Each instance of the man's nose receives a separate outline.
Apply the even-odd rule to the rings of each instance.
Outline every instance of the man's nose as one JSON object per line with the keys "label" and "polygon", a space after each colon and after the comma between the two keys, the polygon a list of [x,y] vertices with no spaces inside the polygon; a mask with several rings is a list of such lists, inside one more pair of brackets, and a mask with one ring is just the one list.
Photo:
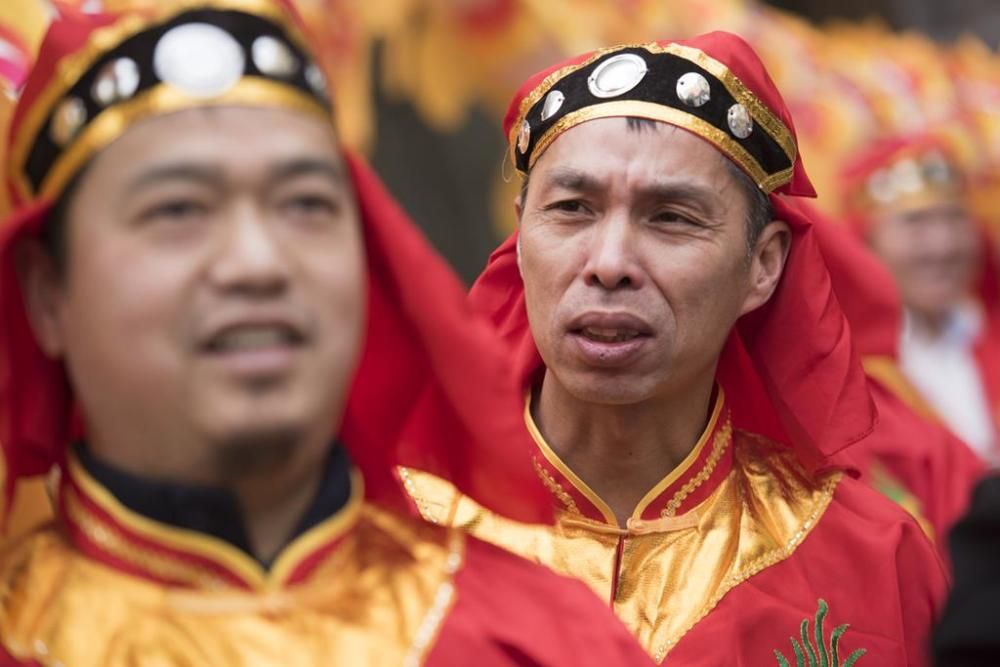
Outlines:
{"label": "man's nose", "polygon": [[227,216],[220,234],[218,247],[211,268],[212,282],[221,289],[257,296],[267,296],[279,293],[287,287],[289,275],[288,261],[273,227],[258,206],[248,202],[237,205]]}
{"label": "man's nose", "polygon": [[592,234],[588,257],[584,270],[586,284],[610,290],[639,287],[641,282],[641,273],[636,255],[637,247],[636,231],[634,226],[626,215],[615,215],[598,222]]}
{"label": "man's nose", "polygon": [[937,256],[965,254],[976,245],[975,232],[970,223],[964,219],[941,217],[933,220],[924,227],[923,243],[926,251]]}

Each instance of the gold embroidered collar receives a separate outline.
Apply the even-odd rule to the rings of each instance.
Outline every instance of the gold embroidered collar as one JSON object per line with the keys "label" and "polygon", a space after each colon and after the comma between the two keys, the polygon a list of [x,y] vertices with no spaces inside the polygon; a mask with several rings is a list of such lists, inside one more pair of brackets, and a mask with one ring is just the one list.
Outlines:
{"label": "gold embroidered collar", "polygon": [[[706,428],[684,461],[653,487],[638,504],[628,522],[627,531],[637,534],[675,529],[697,518],[684,516],[707,497],[732,468],[732,424],[723,389],[718,387],[714,405]],[[535,470],[558,504],[566,513],[606,524],[613,529],[620,529],[614,514],[606,503],[564,463],[543,437],[530,414],[530,394],[526,401],[524,415],[526,425],[538,448],[534,461]]]}

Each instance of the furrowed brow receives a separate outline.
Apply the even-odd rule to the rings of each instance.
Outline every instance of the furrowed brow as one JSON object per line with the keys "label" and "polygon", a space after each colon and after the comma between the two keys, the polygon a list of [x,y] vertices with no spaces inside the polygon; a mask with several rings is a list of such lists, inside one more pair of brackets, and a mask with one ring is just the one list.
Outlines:
{"label": "furrowed brow", "polygon": [[554,188],[585,192],[591,192],[601,189],[601,185],[599,180],[581,171],[569,168],[556,168],[549,172],[545,178],[545,185],[547,189]]}

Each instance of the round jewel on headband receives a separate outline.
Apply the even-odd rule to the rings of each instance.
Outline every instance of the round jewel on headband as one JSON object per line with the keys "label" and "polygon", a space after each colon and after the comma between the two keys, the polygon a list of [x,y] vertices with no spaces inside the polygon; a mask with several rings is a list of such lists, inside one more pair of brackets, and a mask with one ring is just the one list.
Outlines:
{"label": "round jewel on headband", "polygon": [[522,154],[526,153],[529,147],[531,132],[531,127],[527,120],[522,122],[518,135],[517,142],[517,148]]}
{"label": "round jewel on headband", "polygon": [[94,81],[91,91],[92,99],[103,107],[131,98],[139,88],[140,80],[139,68],[135,61],[130,58],[122,57],[104,65],[98,73]]}
{"label": "round jewel on headband", "polygon": [[76,97],[70,97],[61,102],[54,112],[50,130],[51,139],[59,146],[66,146],[76,135],[87,121],[86,107],[83,101]]}
{"label": "round jewel on headband", "polygon": [[727,121],[729,128],[733,135],[740,139],[746,139],[752,133],[753,127],[753,122],[747,109],[741,104],[738,103],[731,106],[727,113]]}
{"label": "round jewel on headband", "polygon": [[702,106],[710,100],[710,87],[709,83],[705,77],[699,73],[695,72],[689,72],[679,77],[676,87],[676,92],[678,97],[685,105],[697,108]]}
{"label": "round jewel on headband", "polygon": [[157,43],[154,53],[154,71],[160,80],[193,97],[212,97],[220,95],[231,89],[244,75],[246,62],[243,49],[233,36],[217,26],[205,23],[189,23],[172,28]]}
{"label": "round jewel on headband", "polygon": [[315,63],[311,63],[306,68],[305,73],[305,77],[309,85],[315,93],[323,97],[327,97],[329,89],[325,76],[319,67]]}
{"label": "round jewel on headband", "polygon": [[271,36],[265,35],[254,40],[251,49],[251,54],[254,65],[265,75],[287,79],[298,71],[300,63],[289,47],[282,41]]}
{"label": "round jewel on headband", "polygon": [[593,95],[600,98],[617,97],[631,90],[642,81],[648,70],[648,66],[645,60],[636,54],[624,53],[609,58],[600,64],[588,78],[588,88]]}
{"label": "round jewel on headband", "polygon": [[564,94],[557,90],[551,90],[546,96],[541,113],[541,120],[546,121],[559,111],[565,99]]}

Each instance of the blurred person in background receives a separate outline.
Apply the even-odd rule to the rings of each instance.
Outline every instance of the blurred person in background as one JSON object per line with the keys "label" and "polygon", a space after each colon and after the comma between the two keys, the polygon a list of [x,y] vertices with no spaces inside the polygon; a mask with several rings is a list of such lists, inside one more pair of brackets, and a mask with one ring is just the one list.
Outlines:
{"label": "blurred person in background", "polygon": [[524,179],[516,206],[521,228],[496,251],[472,290],[471,301],[490,315],[510,345],[514,369],[524,388],[523,418],[534,444],[536,468],[559,515],[555,529],[517,525],[483,509],[439,478],[408,468],[402,474],[417,505],[429,520],[468,527],[475,534],[586,582],[617,612],[656,661],[673,665],[792,664],[885,665],[924,664],[928,634],[947,586],[941,562],[914,519],[847,473],[846,455],[876,426],[873,403],[810,222],[788,199],[815,195],[798,152],[792,118],[761,62],[743,39],[728,33],[710,33],[691,40],[607,48],[562,62],[528,79],[510,105],[505,124],[513,162]]}
{"label": "blurred person in background", "polygon": [[0,664],[112,667],[130,665],[459,665],[472,658],[480,665],[643,665],[649,659],[613,615],[583,586],[456,531],[408,517],[394,464],[429,465],[496,510],[528,521],[545,519],[527,448],[512,447],[519,397],[489,324],[470,318],[463,289],[363,164],[343,150],[334,132],[326,78],[312,57],[299,21],[283,0],[186,0],[119,14],[62,12],[48,33],[14,116],[7,175],[18,209],[0,225],[0,428],[7,498],[19,479],[58,469],[57,521],[8,543],[0,555]]}
{"label": "blurred person in background", "polygon": [[987,469],[977,454],[935,418],[914,408],[915,391],[898,369],[899,334],[903,308],[893,277],[875,255],[844,224],[839,224],[811,206],[804,210],[814,222],[814,231],[830,273],[834,291],[851,328],[851,338],[861,356],[868,376],[869,385],[880,418],[873,432],[846,452],[860,471],[862,479],[913,514],[947,560],[947,536],[954,522],[966,511],[972,489]]}
{"label": "blurred person in background", "polygon": [[881,139],[854,157],[844,169],[847,221],[894,276],[905,309],[899,332],[898,365],[914,392],[901,387],[900,396],[909,396],[913,406],[941,420],[988,463],[997,462],[997,419],[1000,408],[1000,338],[997,326],[976,293],[978,273],[984,268],[985,236],[967,209],[963,178],[943,141],[931,134]]}

